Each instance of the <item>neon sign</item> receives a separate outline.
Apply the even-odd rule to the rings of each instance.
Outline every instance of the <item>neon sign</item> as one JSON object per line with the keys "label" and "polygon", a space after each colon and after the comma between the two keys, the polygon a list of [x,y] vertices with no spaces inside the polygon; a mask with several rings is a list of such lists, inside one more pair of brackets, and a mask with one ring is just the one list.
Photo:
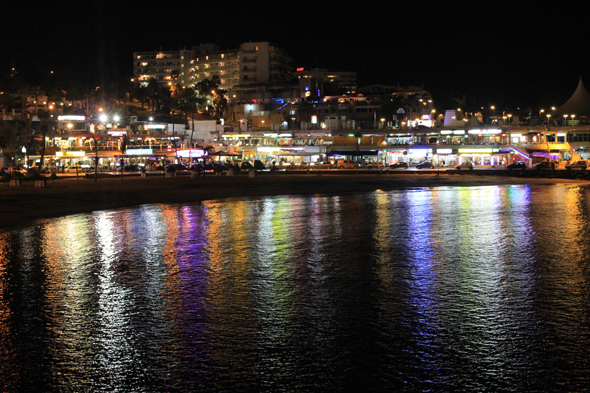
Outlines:
{"label": "neon sign", "polygon": [[62,115],[58,116],[58,118],[59,121],[83,121],[85,120],[85,116],[77,115]]}
{"label": "neon sign", "polygon": [[195,157],[195,158],[207,156],[208,152],[204,150],[200,149],[187,149],[185,150],[178,150],[177,152],[177,156],[182,157]]}

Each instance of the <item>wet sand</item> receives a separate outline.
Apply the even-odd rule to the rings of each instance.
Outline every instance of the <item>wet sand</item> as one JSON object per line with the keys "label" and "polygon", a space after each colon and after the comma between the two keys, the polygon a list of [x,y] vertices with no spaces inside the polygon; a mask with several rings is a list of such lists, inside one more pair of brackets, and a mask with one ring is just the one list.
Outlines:
{"label": "wet sand", "polygon": [[33,182],[24,182],[22,187],[11,187],[6,183],[0,183],[0,228],[7,229],[32,224],[35,220],[100,210],[156,203],[195,203],[206,200],[239,197],[252,197],[282,195],[338,195],[363,192],[421,187],[513,185],[531,184],[557,184],[590,185],[590,181],[583,180],[446,174],[381,174],[375,173],[341,174],[317,173],[287,174],[266,172],[252,179],[243,174],[231,177],[208,175],[204,178],[192,179],[188,175],[164,179],[160,174],[144,178],[133,176],[102,178],[95,182],[93,178],[61,178],[54,181],[48,179],[46,188],[35,188]]}

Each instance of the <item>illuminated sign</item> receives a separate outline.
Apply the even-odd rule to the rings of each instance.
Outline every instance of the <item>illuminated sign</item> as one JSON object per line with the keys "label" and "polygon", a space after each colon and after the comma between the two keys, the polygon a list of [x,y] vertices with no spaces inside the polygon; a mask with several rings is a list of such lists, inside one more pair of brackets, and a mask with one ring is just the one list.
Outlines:
{"label": "illuminated sign", "polygon": [[452,149],[437,149],[437,154],[452,154]]}
{"label": "illuminated sign", "polygon": [[177,156],[182,157],[194,157],[198,158],[199,157],[203,157],[208,155],[208,152],[202,149],[187,149],[183,150],[178,150],[177,152]]}
{"label": "illuminated sign", "polygon": [[248,138],[252,135],[248,134],[228,134],[221,137],[226,138]]}
{"label": "illuminated sign", "polygon": [[497,134],[501,133],[501,130],[499,129],[475,129],[467,131],[470,134]]}
{"label": "illuminated sign", "polygon": [[257,147],[256,151],[258,152],[267,153],[278,152],[282,149],[270,147]]}
{"label": "illuminated sign", "polygon": [[126,131],[108,131],[108,134],[112,136],[120,136],[118,137],[124,136],[126,135]]}
{"label": "illuminated sign", "polygon": [[307,149],[304,147],[294,147],[290,148],[284,147],[286,148],[281,148],[281,150],[288,151],[304,151]]}
{"label": "illuminated sign", "polygon": [[313,124],[317,124],[317,115],[312,115],[311,118],[311,123]]}
{"label": "illuminated sign", "polygon": [[158,124],[148,124],[150,125],[145,125],[145,129],[165,129],[166,127],[166,125]]}
{"label": "illuminated sign", "polygon": [[459,154],[460,153],[472,153],[476,154],[487,153],[499,153],[501,149],[497,148],[479,148],[481,149],[473,148],[465,148],[463,149],[458,149]]}
{"label": "illuminated sign", "polygon": [[58,116],[58,118],[59,121],[83,121],[85,120],[85,116],[75,115],[62,115]]}
{"label": "illuminated sign", "polygon": [[75,156],[80,157],[85,156],[85,152],[83,151],[58,151],[57,153],[56,151],[56,156],[61,157],[63,157],[65,152],[66,157],[67,156]]}
{"label": "illuminated sign", "polygon": [[143,148],[145,149],[126,149],[125,155],[149,155],[153,154],[153,149],[147,149]]}
{"label": "illuminated sign", "polygon": [[304,71],[304,67],[300,67],[295,70],[298,72]]}
{"label": "illuminated sign", "polygon": [[463,130],[457,130],[453,131],[449,130],[442,130],[441,133],[443,135],[453,134],[456,135],[464,135],[465,133],[465,131]]}

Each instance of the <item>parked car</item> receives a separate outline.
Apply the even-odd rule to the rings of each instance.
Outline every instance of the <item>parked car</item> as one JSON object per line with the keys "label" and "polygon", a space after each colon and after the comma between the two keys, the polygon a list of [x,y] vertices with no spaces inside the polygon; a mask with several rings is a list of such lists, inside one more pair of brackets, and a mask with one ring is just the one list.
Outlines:
{"label": "parked car", "polygon": [[88,168],[85,168],[81,166],[68,166],[70,167],[66,167],[64,170],[65,173],[77,173],[75,172],[82,173],[88,171]]}
{"label": "parked car", "polygon": [[369,169],[380,169],[384,168],[384,164],[379,162],[377,163],[368,163],[366,167]]}
{"label": "parked car", "polygon": [[329,169],[331,168],[331,164],[328,162],[329,163],[321,162],[315,162],[310,164],[312,165],[311,168],[314,169]]}
{"label": "parked car", "polygon": [[470,163],[465,163],[457,165],[455,167],[456,170],[461,170],[465,169],[468,170],[472,170],[474,169],[473,164],[469,162]]}
{"label": "parked car", "polygon": [[359,164],[353,161],[349,160],[338,160],[336,166],[337,168],[342,169],[355,169],[359,168]]}
{"label": "parked car", "polygon": [[540,170],[555,170],[557,166],[557,163],[554,161],[544,161],[535,165],[535,169]]}
{"label": "parked car", "polygon": [[259,170],[264,170],[265,168],[265,166],[263,162],[259,160],[255,160],[254,165],[254,169]]}
{"label": "parked car", "polygon": [[590,168],[590,160],[579,160],[574,163],[567,165],[564,167],[568,170],[576,169],[585,170],[589,168]]}
{"label": "parked car", "polygon": [[525,170],[526,168],[526,164],[523,162],[516,162],[506,166],[506,169],[511,170]]}
{"label": "parked car", "polygon": [[417,170],[418,169],[435,169],[435,165],[431,162],[430,161],[426,161],[416,165]]}
{"label": "parked car", "polygon": [[404,169],[408,169],[408,163],[406,162],[400,162],[402,161],[395,163],[390,165],[389,168],[392,169],[399,169],[403,168]]}
{"label": "parked car", "polygon": [[[172,164],[168,166],[168,169],[176,171],[182,171],[187,170],[187,167],[185,165],[181,164]],[[127,170],[127,166],[126,169],[124,170]]]}

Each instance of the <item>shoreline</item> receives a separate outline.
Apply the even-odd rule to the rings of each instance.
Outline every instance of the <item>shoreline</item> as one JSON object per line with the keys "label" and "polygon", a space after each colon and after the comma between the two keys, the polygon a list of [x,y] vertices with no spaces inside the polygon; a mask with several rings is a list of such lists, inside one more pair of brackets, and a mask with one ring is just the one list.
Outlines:
{"label": "shoreline", "polygon": [[9,187],[7,183],[0,183],[0,230],[6,231],[33,224],[36,220],[52,218],[95,211],[137,206],[146,204],[169,203],[197,203],[208,200],[286,195],[338,195],[402,189],[442,187],[468,187],[514,185],[570,185],[585,186],[590,185],[590,181],[569,179],[445,174],[438,175],[434,174],[399,175],[391,174],[302,174],[274,175],[265,173],[253,178],[242,175],[231,177],[213,175],[198,179],[192,179],[188,176],[179,176],[174,178],[130,176],[98,179],[96,183],[93,178],[61,178],[57,180],[47,180],[47,188],[35,188],[31,181],[20,187]]}

